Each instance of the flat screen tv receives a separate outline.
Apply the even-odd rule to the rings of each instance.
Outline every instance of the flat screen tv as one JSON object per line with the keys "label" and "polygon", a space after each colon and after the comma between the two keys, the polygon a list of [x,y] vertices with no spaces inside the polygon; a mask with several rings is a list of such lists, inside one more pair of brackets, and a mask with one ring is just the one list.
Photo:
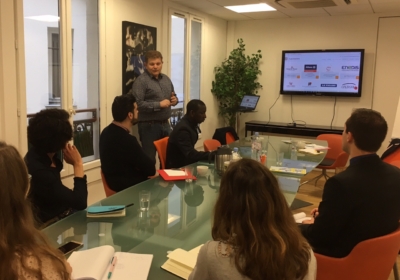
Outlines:
{"label": "flat screen tv", "polygon": [[362,87],[362,77],[363,69],[364,49],[337,49],[333,50],[286,50],[282,51],[282,61],[280,91],[281,94],[294,95],[335,96],[342,97],[361,97]]}

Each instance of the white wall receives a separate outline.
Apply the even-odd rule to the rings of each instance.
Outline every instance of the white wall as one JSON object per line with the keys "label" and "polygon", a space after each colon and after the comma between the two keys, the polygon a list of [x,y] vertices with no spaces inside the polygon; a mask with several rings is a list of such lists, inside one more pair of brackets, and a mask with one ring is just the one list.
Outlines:
{"label": "white wall", "polygon": [[[394,101],[385,99],[385,91],[374,92],[375,67],[379,15],[354,15],[349,16],[302,18],[259,20],[230,22],[228,34],[234,39],[243,38],[246,45],[247,54],[253,53],[260,49],[263,56],[260,69],[262,74],[259,80],[263,87],[260,93],[261,97],[257,107],[258,112],[242,115],[242,130],[245,121],[256,120],[268,121],[268,110],[279,95],[281,60],[281,50],[308,49],[327,49],[360,48],[365,50],[362,98],[338,98],[333,126],[342,126],[351,113],[352,109],[361,107],[368,108],[374,108],[373,101],[378,99],[388,105]],[[309,124],[330,126],[333,113],[334,97],[305,97],[293,96],[293,119],[302,120]],[[290,96],[280,96],[276,104],[271,111],[271,122],[291,122],[291,115]],[[389,123],[390,127],[394,123]],[[387,56],[392,55],[388,52]]]}

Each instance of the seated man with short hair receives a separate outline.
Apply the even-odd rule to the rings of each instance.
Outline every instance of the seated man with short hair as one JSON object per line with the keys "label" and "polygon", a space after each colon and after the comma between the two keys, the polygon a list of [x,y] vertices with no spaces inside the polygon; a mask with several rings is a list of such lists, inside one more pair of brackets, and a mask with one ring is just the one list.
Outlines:
{"label": "seated man with short hair", "polygon": [[197,151],[194,146],[198,140],[198,133],[201,132],[198,125],[206,120],[206,106],[202,100],[192,99],[187,105],[185,115],[173,129],[168,141],[166,160],[166,168],[179,168],[196,162],[200,160],[207,160],[211,152]]}
{"label": "seated man with short hair", "polygon": [[318,208],[312,211],[316,219],[309,221],[303,221],[303,223],[312,223],[301,225],[301,230],[304,236],[309,242],[315,252],[320,254],[339,258],[347,256],[358,243],[365,240],[389,234],[399,227],[400,211],[399,203],[400,197],[400,170],[396,167],[383,162],[376,153],[385,139],[388,127],[386,122],[379,112],[368,109],[358,109],[353,112],[350,118],[346,121],[342,137],[343,141],[343,148],[350,156],[350,166],[344,171],[330,178],[326,181],[322,198]]}
{"label": "seated man with short hair", "polygon": [[101,169],[110,188],[117,192],[144,181],[150,176],[155,175],[155,162],[147,156],[138,142],[135,136],[130,134],[130,130],[133,125],[137,123],[138,113],[136,101],[133,95],[128,94],[115,97],[112,107],[112,113],[114,121],[102,131],[100,138],[100,151]]}

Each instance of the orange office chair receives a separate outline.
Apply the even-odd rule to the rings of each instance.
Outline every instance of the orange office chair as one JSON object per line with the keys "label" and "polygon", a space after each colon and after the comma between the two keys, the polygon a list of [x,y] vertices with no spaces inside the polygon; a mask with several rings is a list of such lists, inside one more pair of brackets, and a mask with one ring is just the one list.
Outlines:
{"label": "orange office chair", "polygon": [[391,164],[400,168],[400,149],[398,149],[383,159],[384,162]]}
{"label": "orange office chair", "polygon": [[231,143],[236,141],[235,138],[232,133],[228,132],[226,134],[226,143],[227,145]]}
{"label": "orange office chair", "polygon": [[205,139],[203,143],[204,151],[212,151],[217,150],[217,148],[221,146],[221,144],[218,140],[214,139]]}
{"label": "orange office chair", "polygon": [[338,167],[345,167],[349,157],[347,153],[342,150],[342,136],[337,134],[322,134],[317,136],[316,140],[324,140],[328,142],[328,146],[329,148],[325,157],[321,163],[316,167],[322,169],[322,173],[319,175],[301,184],[308,183],[315,180],[315,186],[319,179],[323,176],[326,180],[331,176],[328,176],[326,171],[329,169],[333,169],[334,170]]}
{"label": "orange office chair", "polygon": [[109,187],[107,182],[106,181],[104,174],[101,169],[101,176],[104,189],[106,196],[107,197],[111,196],[116,193],[116,192]]}
{"label": "orange office chair", "polygon": [[162,169],[165,169],[166,159],[167,146],[169,137],[164,137],[163,139],[157,140],[153,142],[155,146],[158,153]]}
{"label": "orange office chair", "polygon": [[361,242],[355,246],[349,255],[343,258],[333,258],[314,253],[317,261],[317,280],[352,280],[356,279],[371,280],[387,280],[389,277],[394,262],[395,263],[400,246],[400,228],[392,233],[379,237],[366,240]]}

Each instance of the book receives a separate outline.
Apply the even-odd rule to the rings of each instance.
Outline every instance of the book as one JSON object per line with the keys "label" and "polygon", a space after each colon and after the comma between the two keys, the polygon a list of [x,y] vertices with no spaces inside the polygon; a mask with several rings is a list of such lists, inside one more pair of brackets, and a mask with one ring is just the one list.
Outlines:
{"label": "book", "polygon": [[126,209],[125,205],[112,205],[108,206],[92,206],[87,208],[87,214],[86,216],[90,218],[96,218],[117,217],[122,217],[126,216]]}
{"label": "book", "polygon": [[302,222],[302,221],[306,220],[310,220],[313,218],[311,217],[307,217],[305,213],[303,212],[299,212],[301,213],[294,214],[293,216],[295,220],[295,222],[301,224]]}
{"label": "book", "polygon": [[203,245],[201,245],[189,251],[184,250],[179,248],[171,252],[167,255],[168,259],[161,267],[163,269],[180,277],[187,280],[189,276],[193,270],[196,264],[199,251]]}
{"label": "book", "polygon": [[193,175],[191,174],[186,174],[185,171],[181,170],[165,169],[161,169],[163,170],[158,170],[158,172],[163,179],[167,181],[182,180],[188,179],[190,178],[194,180],[198,179]]}
{"label": "book", "polygon": [[102,246],[82,251],[74,251],[68,259],[68,261],[72,268],[72,280],[107,280],[112,260],[116,258],[115,266],[111,278],[113,280],[124,280],[129,279],[142,280],[146,280],[148,276],[153,257],[153,255],[147,254],[139,254],[120,252],[115,252],[113,247],[108,245]]}
{"label": "book", "polygon": [[306,173],[306,169],[298,168],[283,167],[277,166],[271,166],[270,169],[271,172],[283,173],[294,174],[298,174],[305,175]]}

